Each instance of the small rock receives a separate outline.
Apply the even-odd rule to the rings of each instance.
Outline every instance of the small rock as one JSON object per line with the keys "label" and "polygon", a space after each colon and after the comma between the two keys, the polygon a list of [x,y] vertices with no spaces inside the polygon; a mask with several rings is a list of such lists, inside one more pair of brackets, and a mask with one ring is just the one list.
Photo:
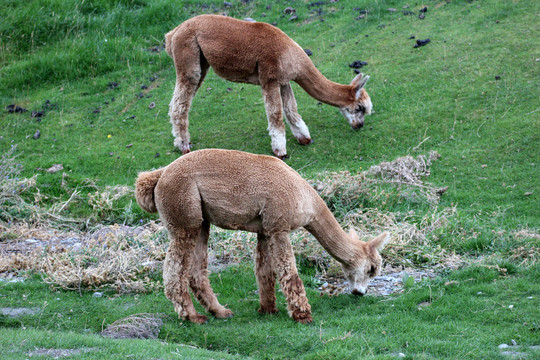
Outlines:
{"label": "small rock", "polygon": [[355,18],[356,20],[360,20],[365,18],[365,15],[361,15]]}
{"label": "small rock", "polygon": [[421,13],[424,13],[428,11],[428,9],[429,8],[425,7],[419,10]]}
{"label": "small rock", "polygon": [[103,293],[101,292],[96,292],[91,296],[98,298],[102,297],[103,295]]}
{"label": "small rock", "polygon": [[501,80],[501,76],[497,75],[496,77],[495,75],[495,80]]}
{"label": "small rock", "polygon": [[418,17],[420,18],[418,19],[424,19],[425,17],[425,13],[420,13]]}
{"label": "small rock", "polygon": [[312,56],[313,54],[313,52],[309,49],[304,49],[305,53],[309,56]]}
{"label": "small rock", "polygon": [[155,108],[156,105],[155,102],[151,102],[149,105],[149,109],[151,109]]}
{"label": "small rock", "polygon": [[129,144],[125,146],[127,147],[125,148],[130,148],[134,145],[131,144]]}
{"label": "small rock", "polygon": [[[533,192],[528,192],[524,193],[524,196],[529,196],[533,194]],[[531,298],[533,297],[528,297]]]}
{"label": "small rock", "polygon": [[518,345],[516,341],[512,339],[511,341],[512,345],[513,346],[517,346]]}
{"label": "small rock", "polygon": [[41,309],[37,308],[1,308],[0,310],[0,314],[5,315],[3,316],[18,317],[25,315],[35,315],[39,313]]}
{"label": "small rock", "polygon": [[504,349],[509,347],[509,345],[507,344],[501,344],[497,347],[500,349]]}
{"label": "small rock", "polygon": [[416,36],[412,35],[407,39],[415,39],[415,37]]}
{"label": "small rock", "polygon": [[141,89],[143,89],[143,90],[148,88],[148,86],[144,84],[142,86],[141,84]]}
{"label": "small rock", "polygon": [[398,10],[394,8],[388,8],[387,10],[390,12],[395,12]]}
{"label": "small rock", "polygon": [[483,164],[482,163],[481,168],[486,168],[487,166],[487,164]]}
{"label": "small rock", "polygon": [[36,130],[36,131],[32,137],[36,140],[40,138],[40,130]]}
{"label": "small rock", "polygon": [[398,352],[398,357],[406,357],[406,355],[405,354],[400,352],[399,354]]}
{"label": "small rock", "polygon": [[292,15],[289,19],[289,21],[293,21],[298,19],[298,16],[296,14]]}

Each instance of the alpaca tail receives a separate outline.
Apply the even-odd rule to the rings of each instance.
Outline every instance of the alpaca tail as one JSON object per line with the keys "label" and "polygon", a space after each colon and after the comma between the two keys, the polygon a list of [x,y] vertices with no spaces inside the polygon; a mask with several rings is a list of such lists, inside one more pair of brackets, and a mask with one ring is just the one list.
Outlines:
{"label": "alpaca tail", "polygon": [[163,172],[165,168],[162,168],[157,170],[149,172],[141,172],[138,177],[135,184],[136,189],[135,194],[137,202],[144,211],[152,213],[157,211],[156,204],[155,206],[154,191],[155,187]]}
{"label": "alpaca tail", "polygon": [[166,34],[165,37],[165,49],[169,56],[173,57],[172,52],[172,40],[173,36],[176,31],[176,28]]}

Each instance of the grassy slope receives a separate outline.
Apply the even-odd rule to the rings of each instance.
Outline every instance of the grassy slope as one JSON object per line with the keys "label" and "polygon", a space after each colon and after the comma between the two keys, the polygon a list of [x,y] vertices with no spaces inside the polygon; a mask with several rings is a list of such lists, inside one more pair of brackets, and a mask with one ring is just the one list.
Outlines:
{"label": "grassy slope", "polygon": [[[425,20],[386,11],[387,6],[399,8],[406,2],[365,2],[361,4],[370,10],[365,20],[354,20],[358,14],[348,2],[322,6],[324,22],[301,2],[292,2],[303,21],[289,22],[282,14],[280,4],[267,11],[264,3],[237,5],[227,12],[236,17],[250,16],[270,22],[274,21],[304,47],[314,50],[313,61],[329,79],[347,83],[354,75],[347,65],[358,58],[369,62],[365,70],[372,78],[368,86],[376,111],[362,131],[353,132],[336,109],[316,102],[295,85],[300,110],[310,127],[315,143],[309,147],[301,147],[288,135],[289,164],[308,176],[324,170],[358,170],[405,154],[436,150],[443,156],[432,171],[436,182],[450,187],[444,199],[475,215],[504,211],[505,216],[497,226],[537,227],[539,218],[537,173],[540,156],[536,148],[539,138],[538,63],[534,61],[539,43],[538,29],[528,25],[535,22],[534,2],[499,1],[481,5],[475,1],[429,2],[430,7]],[[59,106],[38,123],[27,114],[17,115],[2,113],[0,119],[2,125],[0,149],[4,150],[14,143],[19,144],[27,175],[56,163],[62,163],[67,170],[68,180],[78,185],[88,178],[100,185],[121,183],[130,185],[138,171],[167,164],[180,155],[174,151],[167,112],[175,77],[171,61],[164,52],[157,53],[147,50],[161,43],[165,32],[196,13],[212,11],[212,6],[183,5],[165,1],[125,1],[105,6],[96,1],[79,6],[74,2],[37,1],[24,7],[4,1],[1,49],[0,101],[4,106],[13,103],[38,111],[46,99]],[[269,154],[270,148],[260,90],[253,86],[225,82],[211,72],[193,103],[190,128],[195,148],[222,147]],[[60,181],[61,173],[40,176],[44,191],[61,195]],[[433,40],[428,46],[413,50],[410,35]],[[42,137],[36,141],[31,136],[39,128]],[[223,11],[221,2],[212,2],[216,11]],[[119,88],[109,89],[108,82],[119,82]],[[147,108],[152,100],[157,104],[154,109]],[[24,20],[32,14],[32,23]]]}
{"label": "grassy slope", "polygon": [[[167,112],[175,77],[171,60],[165,53],[148,51],[161,44],[164,33],[194,14],[225,11],[237,18],[248,16],[268,22],[275,22],[302,46],[313,50],[312,60],[328,78],[346,84],[354,75],[347,65],[358,58],[370,63],[363,71],[372,77],[367,87],[376,109],[361,131],[353,132],[335,108],[321,105],[294,84],[297,101],[316,143],[302,148],[288,135],[289,164],[308,177],[325,170],[354,172],[403,155],[437,150],[443,157],[432,166],[431,182],[449,187],[441,206],[457,205],[460,222],[454,227],[467,229],[463,238],[450,234],[441,241],[453,249],[508,249],[516,246],[511,235],[493,237],[492,231],[539,228],[538,180],[540,113],[538,52],[540,37],[537,21],[538,5],[533,1],[425,1],[429,9],[424,20],[400,13],[405,1],[343,1],[322,6],[324,22],[303,1],[289,1],[265,8],[271,2],[236,3],[231,9],[224,9],[222,1],[208,1],[205,6],[193,2],[151,1],[58,1],[3,1],[0,5],[0,106],[14,103],[30,110],[40,110],[46,99],[56,105],[38,122],[28,114],[0,113],[0,153],[17,143],[26,176],[60,162],[67,172],[39,175],[40,192],[67,198],[62,182],[94,192],[90,185],[132,184],[138,171],[167,164],[180,155],[174,151]],[[299,342],[292,350],[312,358],[324,358],[339,350],[348,357],[360,348],[363,354],[389,354],[398,350],[417,357],[467,357],[472,349],[481,358],[496,356],[492,348],[518,332],[526,345],[538,344],[537,328],[517,325],[539,323],[531,303],[524,300],[536,287],[528,284],[539,277],[535,270],[521,270],[512,278],[490,283],[496,278],[463,272],[460,286],[447,290],[441,283],[431,287],[446,295],[419,315],[415,306],[429,296],[425,288],[397,299],[395,305],[368,298],[360,300],[370,311],[359,315],[352,298],[318,299],[312,291],[309,298],[327,327],[326,340],[354,330],[354,340],[333,341],[321,346],[318,324],[306,329],[291,323],[283,314],[276,319],[256,318],[254,295],[248,296],[250,306],[238,301],[238,292],[224,289],[225,302],[234,303],[235,322],[213,322],[207,327],[182,326],[170,319],[162,335],[172,342],[189,342],[206,348],[209,337],[216,348],[236,353],[260,355],[262,343],[277,357],[287,357],[282,348],[287,338]],[[192,140],[196,148],[220,147],[270,154],[270,144],[260,90],[250,85],[227,83],[211,72],[194,100],[190,119]],[[93,333],[99,331],[102,319],[84,317],[60,330],[82,331],[90,320]],[[524,303],[519,316],[502,309],[511,295]],[[249,270],[241,269],[242,289],[248,295],[254,285]],[[289,22],[281,11],[288,5],[296,8],[300,21]],[[427,46],[413,50],[410,35],[433,40]],[[153,298],[145,297],[140,311],[157,312]],[[52,312],[46,323],[32,323],[40,328],[57,330]],[[359,21],[354,7],[368,8],[368,17]],[[163,312],[170,314],[170,305],[160,293],[159,302]],[[480,276],[478,290],[464,280]],[[411,339],[419,342],[408,352],[402,345]],[[477,306],[469,313],[460,313],[465,304]],[[447,314],[447,322],[437,326],[439,314]],[[468,341],[462,350],[454,338],[464,338]],[[408,203],[397,210],[421,210]],[[489,294],[487,299],[476,299],[477,290]],[[54,296],[38,285],[39,296]],[[86,207],[74,207],[72,213],[92,211]],[[92,306],[73,296],[76,306]],[[42,132],[39,141],[31,137],[38,128]],[[247,331],[253,323],[258,327],[254,336]],[[123,313],[103,308],[98,311],[118,315]],[[475,343],[469,334],[485,334]],[[116,89],[109,88],[110,81],[120,83]],[[387,11],[388,6],[399,9],[395,14]],[[479,231],[479,241],[469,235]],[[21,325],[4,319],[13,328]],[[25,291],[23,287],[14,289],[15,294]],[[147,108],[153,100],[157,107]],[[219,340],[224,331],[230,335]]]}

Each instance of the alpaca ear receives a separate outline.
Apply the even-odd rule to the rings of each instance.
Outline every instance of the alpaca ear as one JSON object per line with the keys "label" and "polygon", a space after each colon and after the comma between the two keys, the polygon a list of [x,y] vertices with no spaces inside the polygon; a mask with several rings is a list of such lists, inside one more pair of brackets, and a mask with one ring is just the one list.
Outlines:
{"label": "alpaca ear", "polygon": [[360,96],[361,89],[365,86],[370,77],[368,75],[364,76],[364,74],[360,73],[351,81],[350,85],[352,85],[355,93],[355,97],[357,100]]}
{"label": "alpaca ear", "polygon": [[364,87],[371,76],[367,75],[365,77],[363,73],[359,73],[351,82],[350,85],[354,86],[356,90],[358,90]]}
{"label": "alpaca ear", "polygon": [[353,238],[354,239],[358,240],[359,238],[356,232],[353,228],[350,228],[349,232],[349,236]]}
{"label": "alpaca ear", "polygon": [[388,232],[384,232],[375,238],[369,241],[368,243],[370,247],[374,250],[378,250],[379,251],[387,244],[390,239],[389,233]]}

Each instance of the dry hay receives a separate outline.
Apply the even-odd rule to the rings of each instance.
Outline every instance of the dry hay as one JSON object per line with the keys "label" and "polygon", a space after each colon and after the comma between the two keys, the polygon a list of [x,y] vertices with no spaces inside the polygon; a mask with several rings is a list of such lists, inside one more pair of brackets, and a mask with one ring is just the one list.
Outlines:
{"label": "dry hay", "polygon": [[90,348],[68,349],[41,348],[36,348],[35,350],[28,352],[28,357],[32,357],[36,356],[49,358],[56,359],[63,357],[66,357],[80,355],[83,353],[90,352],[99,351],[99,348]]}
{"label": "dry hay", "polygon": [[333,197],[339,196],[347,202],[352,203],[362,198],[367,198],[371,201],[381,200],[384,206],[384,191],[380,190],[379,185],[388,185],[397,187],[397,194],[386,194],[386,196],[400,197],[414,203],[425,202],[430,205],[434,206],[439,203],[440,197],[447,189],[447,187],[438,187],[424,181],[430,174],[429,167],[434,160],[441,156],[433,150],[428,156],[420,155],[415,158],[408,156],[401,157],[389,162],[385,162],[371,167],[366,171],[354,175],[347,171],[322,173],[318,179],[310,181],[312,185],[326,202]]}
{"label": "dry hay", "polygon": [[134,314],[122,319],[116,321],[110,325],[104,330],[102,331],[101,335],[105,337],[116,339],[157,339],[163,322],[161,318],[161,314],[140,313],[138,314]]}
{"label": "dry hay", "polygon": [[7,273],[24,270],[42,273],[44,282],[64,289],[81,291],[85,290],[112,289],[119,292],[147,292],[163,286],[154,276],[161,273],[161,264],[165,256],[168,244],[158,225],[151,223],[144,227],[133,228],[117,225],[101,228],[91,234],[80,234],[74,237],[56,236],[49,231],[33,229],[28,231],[33,237],[2,244],[0,252],[0,273]]}

